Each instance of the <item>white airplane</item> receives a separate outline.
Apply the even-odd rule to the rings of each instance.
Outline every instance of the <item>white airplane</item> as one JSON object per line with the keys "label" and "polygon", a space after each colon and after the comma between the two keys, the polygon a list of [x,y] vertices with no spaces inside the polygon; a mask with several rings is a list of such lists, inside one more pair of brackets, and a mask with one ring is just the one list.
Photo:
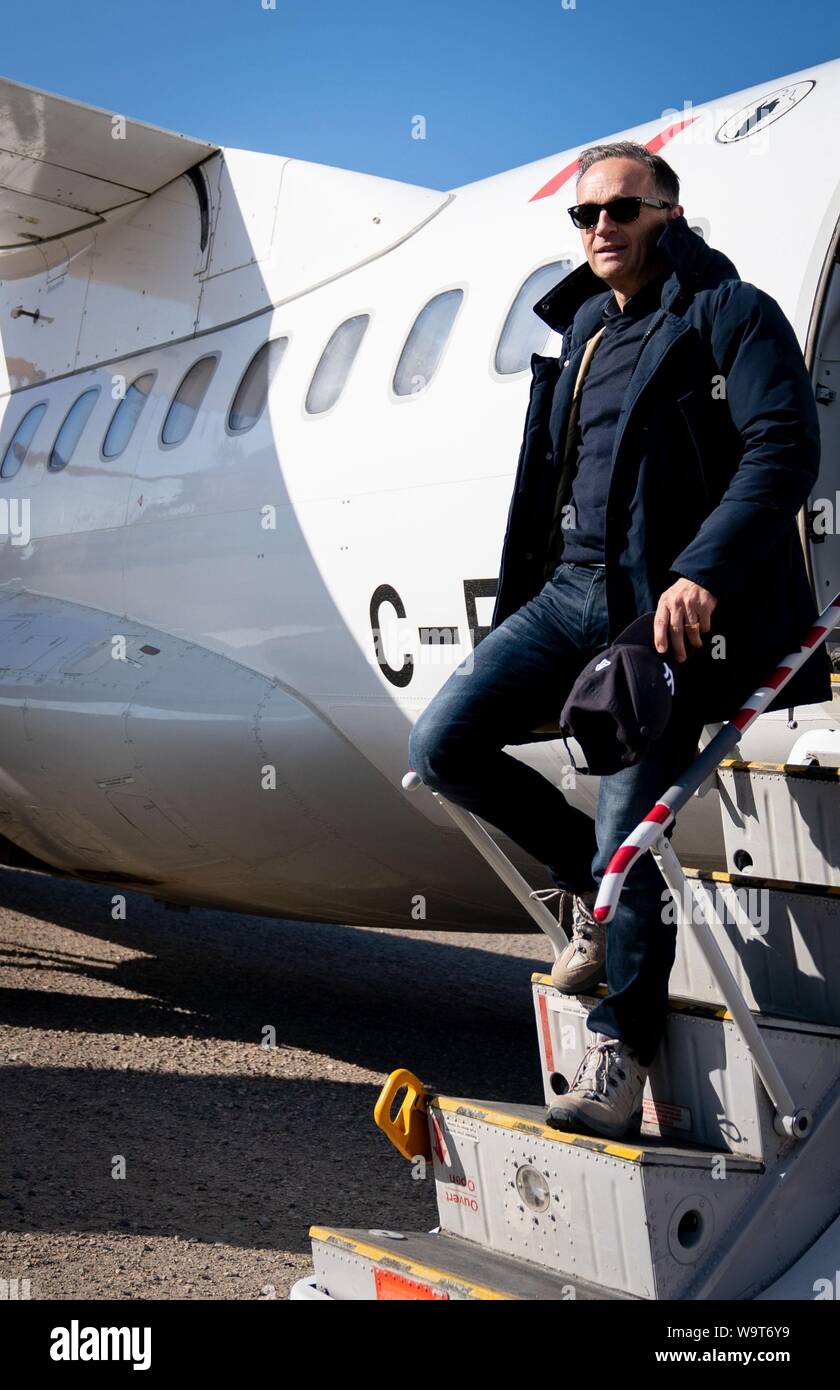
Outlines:
{"label": "white airplane", "polygon": [[[174,903],[358,925],[496,930],[526,929],[527,917],[428,790],[404,792],[409,726],[488,628],[534,353],[558,355],[561,339],[533,314],[533,304],[583,257],[568,214],[579,147],[447,192],[267,154],[220,148],[4,80],[0,85],[0,333],[4,352],[0,444],[0,861],[133,888]],[[840,589],[840,549],[824,518],[840,500],[840,240],[840,191],[830,150],[840,119],[840,59],[612,134],[662,150],[680,175],[688,223],[782,305],[806,353],[821,406],[824,464],[803,533],[818,599]],[[724,864],[718,793],[710,784],[682,815],[674,843],[684,863],[710,869]],[[783,760],[803,733],[838,726],[830,706],[763,716],[742,743],[742,756]],[[510,750],[567,790],[564,744],[545,740]],[[497,838],[534,885],[549,881],[522,850]],[[598,781],[583,776],[567,796],[593,813]]]}

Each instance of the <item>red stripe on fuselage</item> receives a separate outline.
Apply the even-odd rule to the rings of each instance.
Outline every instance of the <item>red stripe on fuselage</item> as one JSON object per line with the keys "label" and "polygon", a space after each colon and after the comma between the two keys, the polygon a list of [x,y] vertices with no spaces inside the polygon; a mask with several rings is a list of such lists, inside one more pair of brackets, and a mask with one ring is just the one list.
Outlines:
{"label": "red stripe on fuselage", "polygon": [[534,201],[541,198],[553,195],[568,179],[577,169],[579,161],[576,159],[554,176],[537,192],[532,197],[529,201]]}
{"label": "red stripe on fuselage", "polygon": [[[551,196],[561,188],[578,169],[579,160],[575,159],[555,175],[534,194],[529,201],[535,201],[544,197]],[[685,120],[668,127],[646,143],[646,148],[652,153],[658,153],[664,145],[697,119],[697,116],[691,116]]]}
{"label": "red stripe on fuselage", "polygon": [[647,142],[646,146],[651,153],[656,154],[667,143],[684,129],[699,118],[696,116],[692,116],[667,128],[662,132]]}

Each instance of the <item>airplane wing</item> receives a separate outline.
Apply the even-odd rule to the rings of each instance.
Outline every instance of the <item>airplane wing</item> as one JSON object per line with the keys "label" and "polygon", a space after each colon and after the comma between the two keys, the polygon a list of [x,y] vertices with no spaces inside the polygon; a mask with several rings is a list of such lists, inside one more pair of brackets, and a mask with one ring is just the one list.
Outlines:
{"label": "airplane wing", "polygon": [[64,235],[101,220],[108,212],[145,198],[217,151],[218,147],[0,77],[0,250],[32,245]]}

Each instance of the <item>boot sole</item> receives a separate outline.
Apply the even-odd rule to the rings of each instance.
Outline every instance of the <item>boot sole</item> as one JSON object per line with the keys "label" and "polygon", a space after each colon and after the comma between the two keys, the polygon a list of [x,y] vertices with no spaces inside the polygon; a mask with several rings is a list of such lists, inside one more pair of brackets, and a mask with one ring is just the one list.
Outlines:
{"label": "boot sole", "polygon": [[625,1127],[611,1131],[599,1130],[582,1118],[574,1118],[572,1129],[565,1124],[553,1123],[547,1111],[546,1118],[546,1124],[550,1127],[572,1133],[576,1133],[601,1139],[614,1140],[638,1138],[640,1134],[642,1118],[642,1112],[638,1111],[632,1118]]}

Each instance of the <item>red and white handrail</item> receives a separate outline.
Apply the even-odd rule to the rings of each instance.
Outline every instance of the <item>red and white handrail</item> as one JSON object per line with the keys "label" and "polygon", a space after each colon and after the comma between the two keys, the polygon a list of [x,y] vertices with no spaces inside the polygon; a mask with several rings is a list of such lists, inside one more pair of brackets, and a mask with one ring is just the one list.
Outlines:
{"label": "red and white handrail", "polygon": [[682,776],[660,799],[614,853],[602,878],[593,911],[596,920],[606,923],[613,919],[627,874],[640,855],[653,847],[674,822],[678,811],[720,762],[739,742],[747,729],[812,654],[815,649],[840,622],[840,592],[822,612],[797,651],[785,657],[766,680],[708,744]]}

